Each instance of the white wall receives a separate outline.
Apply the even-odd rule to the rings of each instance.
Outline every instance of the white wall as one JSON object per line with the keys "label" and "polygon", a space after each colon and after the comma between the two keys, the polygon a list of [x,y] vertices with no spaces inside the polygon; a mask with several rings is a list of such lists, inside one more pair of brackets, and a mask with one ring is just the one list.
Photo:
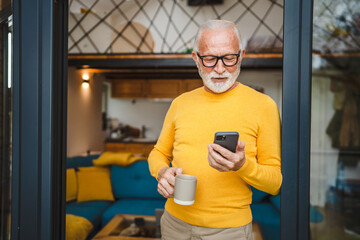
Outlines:
{"label": "white wall", "polygon": [[108,117],[117,119],[123,124],[133,126],[141,129],[142,125],[145,125],[147,129],[145,133],[146,138],[153,139],[157,139],[160,133],[165,116],[168,109],[170,107],[171,101],[161,102],[157,102],[153,100],[144,100],[146,99],[132,101],[131,99],[124,99],[108,98]]}
{"label": "white wall", "polygon": [[280,117],[282,113],[282,70],[260,69],[242,69],[240,74],[238,78],[239,82],[243,83],[243,84],[256,87],[260,87],[264,88],[265,92],[264,93],[269,96],[276,102],[279,109]]}
{"label": "white wall", "polygon": [[101,128],[101,110],[102,88],[102,77],[90,78],[90,87],[86,89],[81,86],[82,82],[81,77],[81,70],[77,70],[73,67],[69,67],[68,72],[68,111],[67,122],[67,157],[74,156],[86,153],[87,150],[94,151],[102,151],[104,148],[104,135]]}
{"label": "white wall", "polygon": [[[216,9],[217,13],[222,15],[222,19],[233,21],[237,21],[241,15],[242,17],[237,23],[241,31],[244,40],[252,36],[256,29],[256,36],[268,36],[274,33],[282,35],[283,17],[283,0],[277,0],[275,5],[269,0],[265,0],[254,2],[250,0],[226,0],[222,5],[207,6],[203,6],[199,12],[197,7],[188,6],[186,0],[180,1],[176,1],[178,5],[174,5],[174,1],[170,0],[164,0],[161,8],[159,1],[150,1],[145,4],[141,1],[142,7],[146,12],[146,16],[142,11],[138,12],[139,8],[135,1],[124,1],[120,6],[121,11],[126,15],[126,19],[117,11],[113,11],[106,20],[109,25],[117,29],[130,19],[134,22],[142,24],[145,28],[149,28],[149,31],[154,41],[154,52],[180,52],[188,48],[192,48],[193,40],[198,27],[194,22],[188,24],[191,15],[197,24],[202,24],[208,20],[218,18],[213,9]],[[87,31],[95,26],[99,20],[95,14],[104,17],[115,7],[110,1],[99,1],[92,10],[94,13],[87,14],[81,13],[80,9],[85,7],[73,0],[70,6],[69,26],[69,30],[73,29],[78,19],[82,19],[81,26],[76,27],[70,34],[69,43],[69,47],[84,35],[84,30]],[[93,42],[100,52],[104,52],[111,43],[114,37],[114,31],[107,25],[103,22],[96,27],[89,35]],[[97,52],[91,42],[85,37],[76,47],[70,50],[70,53],[77,53],[81,52],[86,53]],[[264,20],[269,28],[261,26],[257,29],[259,23],[259,18],[262,19],[270,8],[270,10],[267,16]],[[122,33],[133,42],[137,42],[140,37],[131,37],[131,31]],[[93,5],[93,0],[81,0],[89,7]],[[130,47],[125,51],[120,52],[135,52],[134,48]],[[182,37],[178,38],[178,32],[182,32]],[[251,12],[245,9],[250,6]],[[171,22],[168,15],[171,12]],[[168,45],[173,47],[170,51]],[[154,22],[150,23],[149,17]],[[164,45],[164,39],[166,39],[166,43]],[[154,17],[157,12],[157,18]],[[128,44],[122,41],[122,44]]]}

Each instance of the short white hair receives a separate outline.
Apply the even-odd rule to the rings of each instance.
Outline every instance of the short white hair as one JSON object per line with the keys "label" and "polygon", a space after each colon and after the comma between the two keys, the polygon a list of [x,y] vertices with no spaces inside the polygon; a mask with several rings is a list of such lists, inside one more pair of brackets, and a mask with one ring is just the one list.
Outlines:
{"label": "short white hair", "polygon": [[194,44],[193,49],[194,53],[198,51],[199,42],[202,34],[204,30],[213,29],[225,29],[232,28],[235,33],[238,39],[239,45],[240,50],[243,49],[242,38],[240,32],[240,31],[237,25],[230,21],[224,20],[210,20],[200,26],[196,35]]}

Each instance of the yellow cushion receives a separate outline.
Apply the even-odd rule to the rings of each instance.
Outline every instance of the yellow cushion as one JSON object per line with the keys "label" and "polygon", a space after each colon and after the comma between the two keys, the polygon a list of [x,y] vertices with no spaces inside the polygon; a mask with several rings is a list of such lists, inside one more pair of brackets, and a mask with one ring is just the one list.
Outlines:
{"label": "yellow cushion", "polygon": [[70,168],[72,169],[67,169],[66,178],[66,202],[68,202],[76,199],[77,197],[77,180],[75,170],[74,168]]}
{"label": "yellow cushion", "polygon": [[93,160],[93,164],[96,166],[105,166],[112,165],[127,166],[138,160],[143,159],[145,158],[140,156],[135,156],[134,154],[126,152],[105,152],[97,159]]}
{"label": "yellow cushion", "polygon": [[110,169],[106,167],[102,167],[92,166],[90,167],[78,167],[78,170],[81,171],[94,171],[99,172],[99,171],[110,173]]}
{"label": "yellow cushion", "polygon": [[92,223],[90,221],[83,217],[77,216],[70,214],[66,214],[66,240],[85,240],[90,233],[92,231],[93,227]]}
{"label": "yellow cushion", "polygon": [[77,202],[91,201],[100,200],[106,200],[113,201],[114,197],[112,191],[110,176],[110,170],[106,168],[94,167],[83,167],[79,169],[77,174],[78,180],[78,189]]}

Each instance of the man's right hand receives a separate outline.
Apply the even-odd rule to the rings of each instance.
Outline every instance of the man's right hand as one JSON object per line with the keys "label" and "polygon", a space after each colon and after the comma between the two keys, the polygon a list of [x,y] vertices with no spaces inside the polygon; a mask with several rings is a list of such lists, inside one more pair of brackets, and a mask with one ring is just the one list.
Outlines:
{"label": "man's right hand", "polygon": [[174,194],[175,176],[179,174],[182,174],[182,168],[174,167],[164,167],[159,171],[158,178],[158,192],[163,196],[166,198],[174,198]]}

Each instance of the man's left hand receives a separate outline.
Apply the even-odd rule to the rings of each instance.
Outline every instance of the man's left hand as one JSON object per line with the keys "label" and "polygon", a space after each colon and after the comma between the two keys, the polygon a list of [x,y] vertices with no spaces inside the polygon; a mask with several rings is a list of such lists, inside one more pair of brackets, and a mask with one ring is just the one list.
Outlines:
{"label": "man's left hand", "polygon": [[208,159],[210,166],[217,170],[221,172],[234,171],[236,171],[240,169],[244,164],[246,160],[245,155],[245,142],[241,141],[238,141],[236,152],[234,153],[221,146],[217,144],[212,144],[208,145]]}

